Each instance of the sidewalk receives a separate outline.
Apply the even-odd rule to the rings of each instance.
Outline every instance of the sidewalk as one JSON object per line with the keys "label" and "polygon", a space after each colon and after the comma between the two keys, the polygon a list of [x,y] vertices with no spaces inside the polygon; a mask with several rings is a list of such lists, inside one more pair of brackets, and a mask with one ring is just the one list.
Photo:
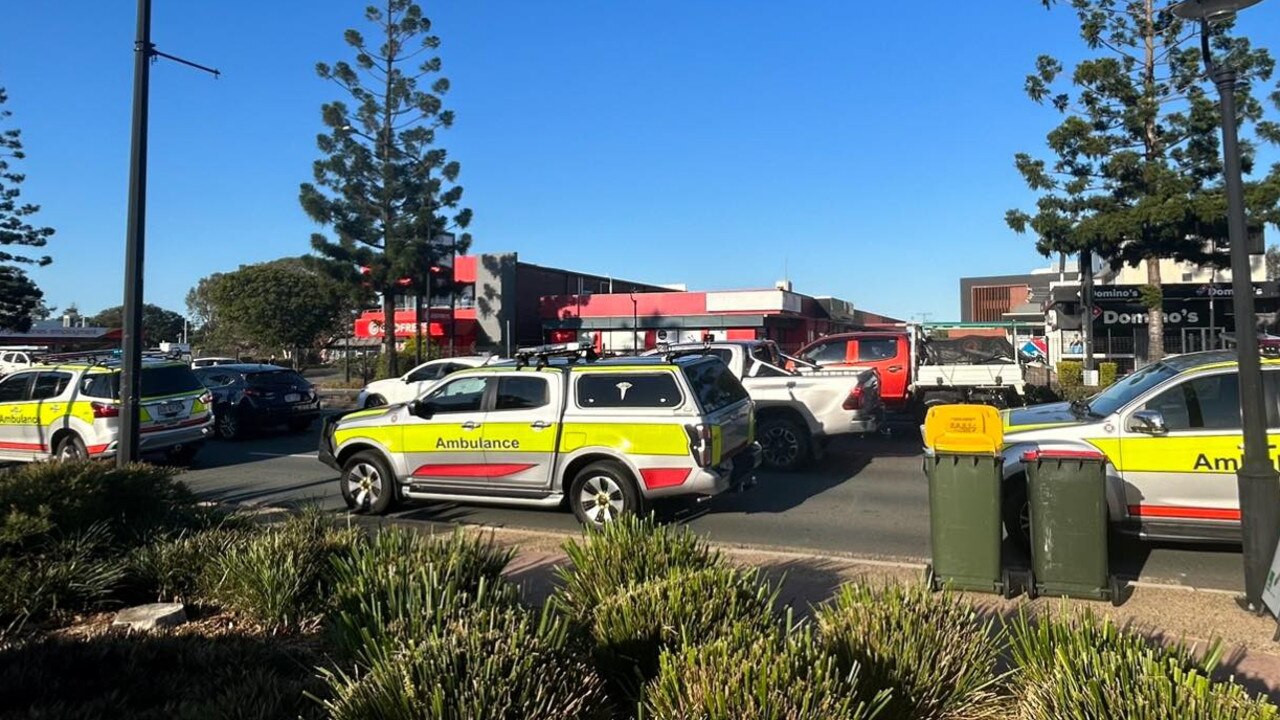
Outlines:
{"label": "sidewalk", "polygon": [[[1219,675],[1231,677],[1254,692],[1265,693],[1280,703],[1280,644],[1270,641],[1277,627],[1274,619],[1249,615],[1237,607],[1233,593],[1138,583],[1125,603],[1119,609],[1103,602],[1049,598],[1005,600],[994,595],[967,592],[966,596],[984,611],[1004,616],[1025,610],[1033,615],[1073,607],[1090,607],[1098,614],[1112,617],[1119,625],[1131,627],[1155,639],[1206,646],[1211,638],[1221,640],[1225,652]],[[760,567],[774,582],[781,582],[781,601],[793,607],[799,615],[807,614],[809,608],[830,598],[842,584],[853,580],[921,582],[923,565],[763,550],[718,545],[731,559],[745,566]],[[496,541],[519,548],[518,555],[508,569],[508,577],[522,585],[531,602],[542,603],[555,586],[554,569],[567,561],[560,547],[565,535],[506,529],[492,529]]]}

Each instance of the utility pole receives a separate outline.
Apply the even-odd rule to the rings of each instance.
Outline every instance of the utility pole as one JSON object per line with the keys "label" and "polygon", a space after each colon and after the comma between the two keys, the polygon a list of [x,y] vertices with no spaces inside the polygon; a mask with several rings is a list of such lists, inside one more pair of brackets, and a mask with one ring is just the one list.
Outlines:
{"label": "utility pole", "polygon": [[154,57],[163,57],[218,76],[219,71],[157,51],[151,40],[151,0],[138,0],[135,49],[133,108],[129,197],[128,206],[123,313],[122,362],[120,397],[122,403],[117,462],[121,467],[139,459],[139,423],[142,346],[143,282],[144,276],[148,119],[150,65]]}
{"label": "utility pole", "polygon": [[1091,250],[1086,249],[1081,251],[1079,255],[1079,270],[1081,285],[1082,328],[1084,349],[1083,367],[1086,378],[1091,378],[1095,368],[1093,350],[1093,263]]}

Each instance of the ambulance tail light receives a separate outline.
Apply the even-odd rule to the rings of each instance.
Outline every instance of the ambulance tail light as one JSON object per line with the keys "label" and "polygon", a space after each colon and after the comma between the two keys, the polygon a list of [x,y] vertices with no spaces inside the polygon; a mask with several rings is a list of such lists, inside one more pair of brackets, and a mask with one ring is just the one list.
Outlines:
{"label": "ambulance tail light", "polygon": [[686,425],[685,429],[690,441],[690,451],[696,463],[701,467],[709,467],[713,460],[713,443],[711,426],[704,424]]}
{"label": "ambulance tail light", "polygon": [[862,410],[864,402],[864,390],[862,385],[854,386],[846,398],[842,406],[843,410],[851,411]]}
{"label": "ambulance tail light", "polygon": [[95,419],[106,418],[114,418],[120,416],[120,410],[119,406],[111,403],[91,402],[92,413]]}

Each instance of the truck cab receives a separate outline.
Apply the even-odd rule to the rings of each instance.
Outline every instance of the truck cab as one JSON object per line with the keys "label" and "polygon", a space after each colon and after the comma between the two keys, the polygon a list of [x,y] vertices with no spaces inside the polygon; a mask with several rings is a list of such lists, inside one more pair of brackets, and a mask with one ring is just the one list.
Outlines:
{"label": "truck cab", "polygon": [[822,367],[867,367],[876,370],[880,379],[880,393],[886,409],[896,411],[906,408],[909,402],[913,363],[911,339],[907,332],[862,332],[833,335],[814,341],[800,351],[797,358]]}

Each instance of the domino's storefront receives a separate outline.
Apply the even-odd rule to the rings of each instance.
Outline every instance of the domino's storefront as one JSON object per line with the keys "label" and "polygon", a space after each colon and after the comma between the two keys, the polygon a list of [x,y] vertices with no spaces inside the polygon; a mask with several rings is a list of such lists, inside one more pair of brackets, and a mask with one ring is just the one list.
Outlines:
{"label": "domino's storefront", "polygon": [[[1224,335],[1231,338],[1236,329],[1230,283],[1209,284],[1171,284],[1163,286],[1164,354],[1176,354],[1223,348]],[[1101,285],[1094,288],[1094,300],[1090,315],[1095,359],[1115,361],[1123,372],[1142,366],[1149,356],[1149,311],[1142,302],[1142,285]],[[1053,287],[1046,315],[1046,332],[1051,363],[1083,358],[1085,336],[1079,286]],[[1254,294],[1260,332],[1275,327],[1280,306],[1280,290],[1275,282],[1254,282]]]}

